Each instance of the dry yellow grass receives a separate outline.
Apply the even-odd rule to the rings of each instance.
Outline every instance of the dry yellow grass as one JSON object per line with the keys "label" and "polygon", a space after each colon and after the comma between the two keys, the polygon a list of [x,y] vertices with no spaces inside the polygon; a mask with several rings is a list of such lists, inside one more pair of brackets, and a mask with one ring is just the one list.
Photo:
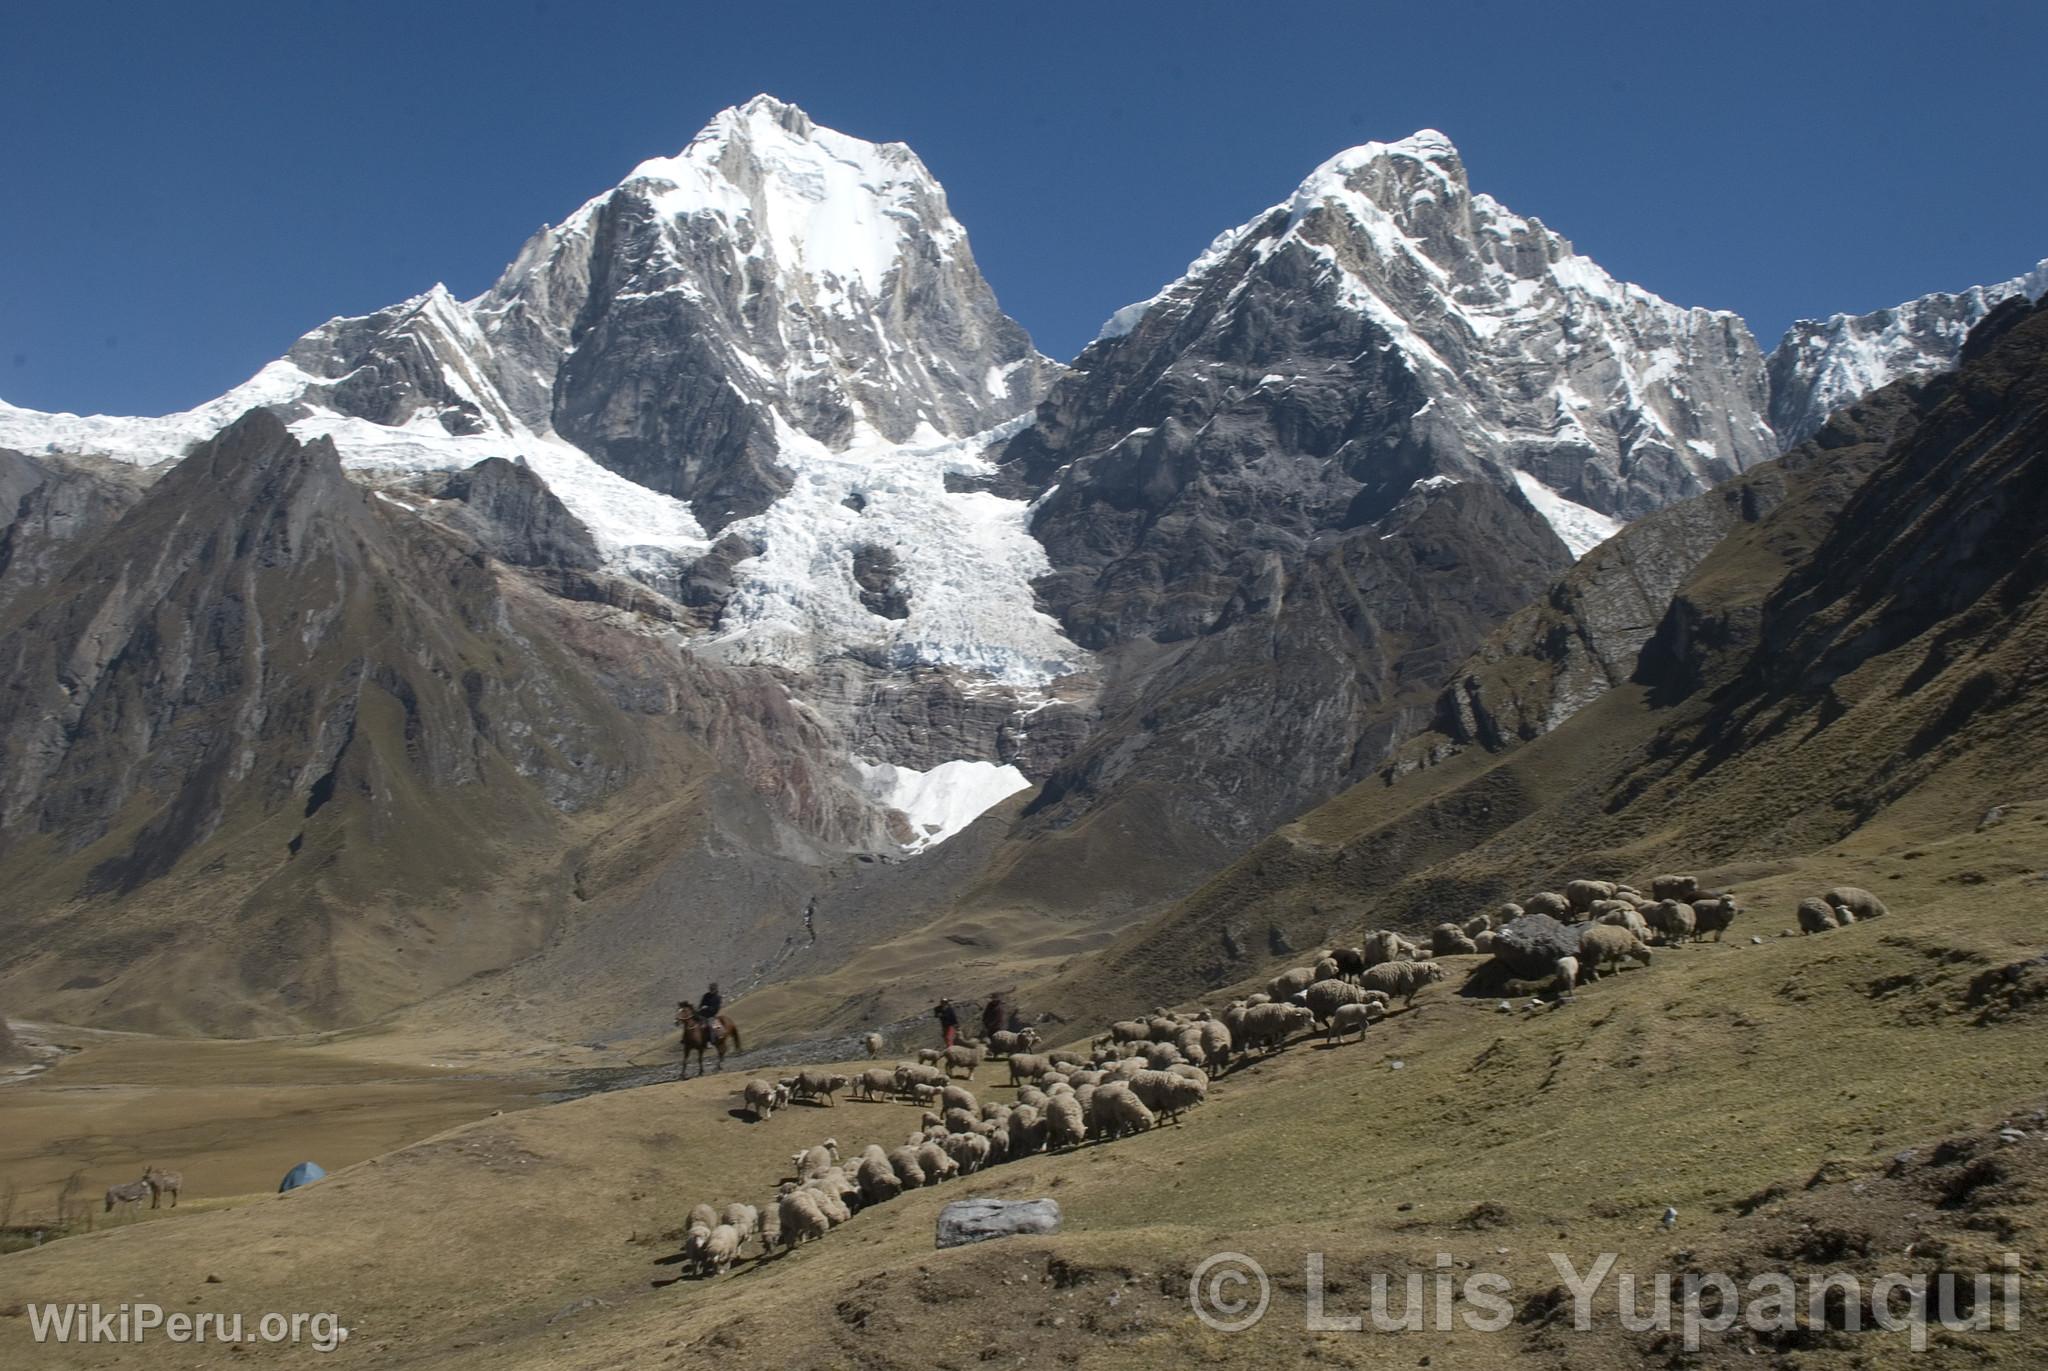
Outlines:
{"label": "dry yellow grass", "polygon": [[[1896,1152],[2039,1106],[2048,1092],[2047,1005],[1981,1024],[1969,990],[1978,975],[2039,954],[2048,889],[2029,868],[2048,809],[2033,805],[1993,828],[1886,854],[1845,846],[1754,874],[1737,941],[1670,950],[1650,970],[1607,977],[1560,1010],[1524,1017],[1438,988],[1354,1045],[1326,1050],[1307,1042],[1225,1078],[1183,1127],[1006,1166],[861,1213],[823,1241],[709,1281],[674,1281],[677,1230],[696,1201],[767,1200],[792,1151],[830,1135],[851,1146],[898,1139],[916,1116],[900,1104],[788,1109],[759,1126],[730,1113],[745,1070],[485,1118],[355,1166],[291,1197],[260,1196],[0,1259],[6,1302],[144,1299],[187,1310],[332,1310],[354,1331],[339,1357],[383,1365],[602,1368],[666,1365],[833,1367],[1298,1365],[1643,1366],[1675,1353],[1602,1317],[1593,1332],[1518,1323],[1499,1333],[1306,1333],[1304,1254],[1327,1252],[1331,1312],[1362,1314],[1369,1272],[1434,1274],[1436,1253],[1506,1276],[1523,1303],[1558,1283],[1547,1253],[1621,1253],[1622,1268],[1651,1273],[1710,1258],[1761,1267],[1794,1220],[1737,1206],[1774,1183],[1799,1189],[1827,1161],[1858,1188]],[[2027,1302],[2048,1311],[2045,1190],[2018,1187],[1982,1233],[1985,1214],[1892,1212],[1896,1233],[1957,1253],[1996,1239],[2023,1255]],[[1273,1307],[1255,1331],[1223,1336],[1188,1314],[1185,1281],[1207,1253],[1248,1252],[1274,1273]],[[937,1208],[967,1194],[1057,1197],[1067,1216],[1062,1234],[933,1252]],[[1893,917],[1816,938],[1776,938],[1796,896],[1847,871],[1861,871],[1895,904]],[[2029,1319],[2019,1331],[1962,1335],[1915,1365],[2040,1366],[2048,1339]],[[1877,1333],[1770,1353],[1800,1366],[1895,1365],[1904,1335]],[[0,1363],[109,1366],[123,1349],[30,1347],[25,1317],[0,1317]],[[1911,1263],[1896,1235],[1838,1265],[1871,1273]],[[1697,1364],[1756,1364],[1745,1341],[1709,1344]],[[218,1353],[155,1344],[150,1365],[196,1364]],[[995,1065],[976,1082],[983,1097],[1008,1098]],[[1667,1204],[1682,1216],[1670,1233],[1656,1221]],[[2037,1136],[2013,1156],[2048,1152]]]}

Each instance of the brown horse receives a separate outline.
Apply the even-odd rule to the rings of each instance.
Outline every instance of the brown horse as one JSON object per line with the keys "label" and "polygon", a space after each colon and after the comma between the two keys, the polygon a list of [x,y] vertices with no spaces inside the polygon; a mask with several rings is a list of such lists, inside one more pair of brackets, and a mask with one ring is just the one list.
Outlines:
{"label": "brown horse", "polygon": [[722,1014],[716,1020],[723,1031],[714,1041],[709,1025],[700,1018],[692,1007],[685,1004],[678,1007],[676,1023],[682,1030],[680,1045],[683,1056],[681,1079],[687,1079],[690,1056],[695,1052],[700,1076],[705,1073],[705,1052],[707,1047],[715,1048],[717,1056],[717,1070],[721,1071],[728,1048],[736,1052],[744,1050],[739,1032],[730,1018]]}

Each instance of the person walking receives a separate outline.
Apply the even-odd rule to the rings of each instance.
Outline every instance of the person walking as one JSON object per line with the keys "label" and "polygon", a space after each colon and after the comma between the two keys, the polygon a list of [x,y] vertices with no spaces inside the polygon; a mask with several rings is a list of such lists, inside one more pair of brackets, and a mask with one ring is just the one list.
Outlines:
{"label": "person walking", "polygon": [[949,998],[942,998],[935,1007],[934,1014],[941,1026],[944,1045],[949,1048],[955,1044],[958,1034],[959,1020],[957,1011]]}
{"label": "person walking", "polygon": [[998,992],[990,997],[982,1013],[982,1024],[985,1041],[991,1039],[996,1032],[1005,1029],[1008,1013],[1002,994]]}

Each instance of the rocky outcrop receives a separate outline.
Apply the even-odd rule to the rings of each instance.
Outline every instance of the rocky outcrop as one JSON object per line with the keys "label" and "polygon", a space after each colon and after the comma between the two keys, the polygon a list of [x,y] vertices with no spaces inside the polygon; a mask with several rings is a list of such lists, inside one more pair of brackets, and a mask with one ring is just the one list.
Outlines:
{"label": "rocky outcrop", "polygon": [[439,499],[460,505],[446,516],[503,561],[516,566],[592,571],[601,566],[601,556],[587,528],[569,512],[543,481],[523,464],[492,457],[450,477],[439,491]]}
{"label": "rocky outcrop", "polygon": [[1719,488],[1639,519],[1582,558],[1540,597],[1504,621],[1457,671],[1438,699],[1428,727],[1402,742],[1383,774],[1389,777],[1443,760],[1468,746],[1500,751],[1549,732],[1606,692],[1635,678],[1640,652],[1667,619],[1680,588],[1705,558],[1739,526],[1757,524],[1795,493],[1806,513],[1804,528],[1825,527],[1915,414],[1916,388],[1900,382],[1835,415],[1822,431],[1776,460],[1759,465]]}

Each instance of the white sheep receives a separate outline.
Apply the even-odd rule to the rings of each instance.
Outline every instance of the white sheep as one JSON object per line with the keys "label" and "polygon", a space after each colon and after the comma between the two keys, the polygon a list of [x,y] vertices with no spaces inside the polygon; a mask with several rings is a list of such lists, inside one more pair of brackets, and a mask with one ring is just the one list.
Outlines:
{"label": "white sheep", "polygon": [[781,1195],[778,1201],[778,1239],[785,1251],[805,1241],[825,1236],[831,1226],[817,1192],[799,1187],[792,1187]]}
{"label": "white sheep", "polygon": [[884,1048],[884,1040],[881,1034],[877,1032],[869,1032],[864,1037],[863,1042],[867,1055],[871,1060],[879,1058]]}
{"label": "white sheep", "polygon": [[916,1149],[916,1156],[919,1167],[925,1174],[927,1186],[957,1175],[960,1169],[958,1164],[937,1140],[927,1140]]}
{"label": "white sheep", "polygon": [[1051,1070],[1051,1063],[1044,1055],[1019,1053],[1011,1055],[1009,1062],[1012,1086],[1035,1080]]}
{"label": "white sheep", "polygon": [[1521,903],[1525,912],[1531,914],[1541,914],[1563,921],[1568,921],[1572,913],[1572,904],[1562,893],[1543,891],[1530,896]]}
{"label": "white sheep", "polygon": [[1346,980],[1332,979],[1315,983],[1302,992],[1301,1002],[1308,1008],[1314,1020],[1320,1023],[1325,1023],[1340,1005],[1360,1003],[1368,998],[1368,992],[1362,987]]}
{"label": "white sheep", "polygon": [[897,1091],[895,1072],[888,1068],[867,1068],[853,1082],[854,1097],[872,1100],[880,1100]]}
{"label": "white sheep", "polygon": [[1349,1033],[1356,1032],[1362,1036],[1369,1024],[1385,1014],[1384,1007],[1373,1000],[1339,1006],[1332,1012],[1326,1037],[1327,1042],[1341,1042]]}
{"label": "white sheep", "polygon": [[855,1178],[866,1204],[877,1204],[896,1197],[904,1187],[887,1155],[879,1146],[871,1144],[863,1153],[856,1168]]}
{"label": "white sheep", "polygon": [[1808,934],[1830,931],[1838,926],[1836,912],[1826,901],[1813,897],[1800,899],[1796,908],[1796,916],[1803,934]]}
{"label": "white sheep", "polygon": [[1660,900],[1646,911],[1644,916],[1650,927],[1658,933],[1667,945],[1681,943],[1692,936],[1696,926],[1696,918],[1692,904],[1667,898]]}
{"label": "white sheep", "polygon": [[1558,959],[1554,967],[1553,990],[1559,997],[1569,996],[1577,985],[1580,973],[1580,962],[1576,956],[1566,956]]}
{"label": "white sheep", "polygon": [[807,1181],[838,1163],[838,1147],[835,1139],[828,1138],[819,1145],[799,1151],[792,1156],[792,1168],[798,1181]]}
{"label": "white sheep", "polygon": [[1043,1115],[1048,1146],[1054,1150],[1079,1146],[1086,1138],[1086,1115],[1084,1102],[1078,1091],[1071,1095],[1056,1096],[1049,1100]]}
{"label": "white sheep", "polygon": [[1198,1074],[1193,1078],[1175,1072],[1147,1070],[1137,1074],[1130,1083],[1130,1090],[1158,1117],[1175,1118],[1206,1099],[1208,1081]]}
{"label": "white sheep", "polygon": [[1112,1139],[1147,1130],[1153,1126],[1154,1116],[1125,1082],[1099,1086],[1090,1103],[1088,1117],[1091,1130],[1099,1137]]}
{"label": "white sheep", "polygon": [[1423,987],[1445,979],[1446,968],[1432,962],[1397,962],[1382,964],[1369,969],[1361,980],[1365,989],[1384,991],[1389,997],[1401,997],[1410,1006]]}
{"label": "white sheep", "polygon": [[1614,882],[1580,879],[1567,882],[1563,892],[1573,913],[1582,915],[1589,913],[1596,901],[1613,899],[1616,889]]}
{"label": "white sheep", "polygon": [[1288,1000],[1315,982],[1317,978],[1313,968],[1302,966],[1289,969],[1272,978],[1267,987],[1267,992],[1275,1002]]}
{"label": "white sheep", "polygon": [[963,1071],[966,1078],[971,1080],[984,1055],[983,1048],[978,1044],[961,1043],[947,1048],[944,1053],[944,1066],[949,1079],[955,1071]]}
{"label": "white sheep", "polygon": [[765,1080],[753,1079],[746,1082],[742,1090],[743,1102],[757,1122],[771,1117],[777,1103],[777,1089]]}
{"label": "white sheep", "polygon": [[738,1229],[729,1224],[722,1223],[711,1230],[705,1245],[701,1261],[713,1275],[724,1274],[738,1255],[743,1239]]}
{"label": "white sheep", "polygon": [[1663,875],[1652,878],[1651,887],[1651,898],[1657,901],[1670,900],[1688,904],[1700,894],[1697,876],[1691,875]]}
{"label": "white sheep", "polygon": [[1651,950],[1638,936],[1627,928],[1609,924],[1589,923],[1581,927],[1578,960],[1583,970],[1597,973],[1624,958],[1632,958],[1647,967],[1651,961]]}
{"label": "white sheep", "polygon": [[917,1148],[907,1144],[891,1150],[887,1153],[887,1159],[903,1188],[918,1188],[926,1184],[926,1176],[920,1164]]}
{"label": "white sheep", "polygon": [[1826,891],[1822,898],[1833,910],[1848,909],[1858,921],[1882,917],[1888,913],[1888,908],[1881,899],[1866,889],[1850,886],[1835,886]]}
{"label": "white sheep", "polygon": [[1259,1046],[1271,1052],[1283,1048],[1289,1035],[1310,1027],[1314,1017],[1307,1008],[1299,1005],[1278,1003],[1251,1007],[1244,1017],[1242,1040],[1247,1050]]}
{"label": "white sheep", "polygon": [[741,1245],[760,1232],[760,1215],[756,1206],[735,1202],[726,1206],[721,1215],[722,1222],[733,1227],[739,1232]]}

